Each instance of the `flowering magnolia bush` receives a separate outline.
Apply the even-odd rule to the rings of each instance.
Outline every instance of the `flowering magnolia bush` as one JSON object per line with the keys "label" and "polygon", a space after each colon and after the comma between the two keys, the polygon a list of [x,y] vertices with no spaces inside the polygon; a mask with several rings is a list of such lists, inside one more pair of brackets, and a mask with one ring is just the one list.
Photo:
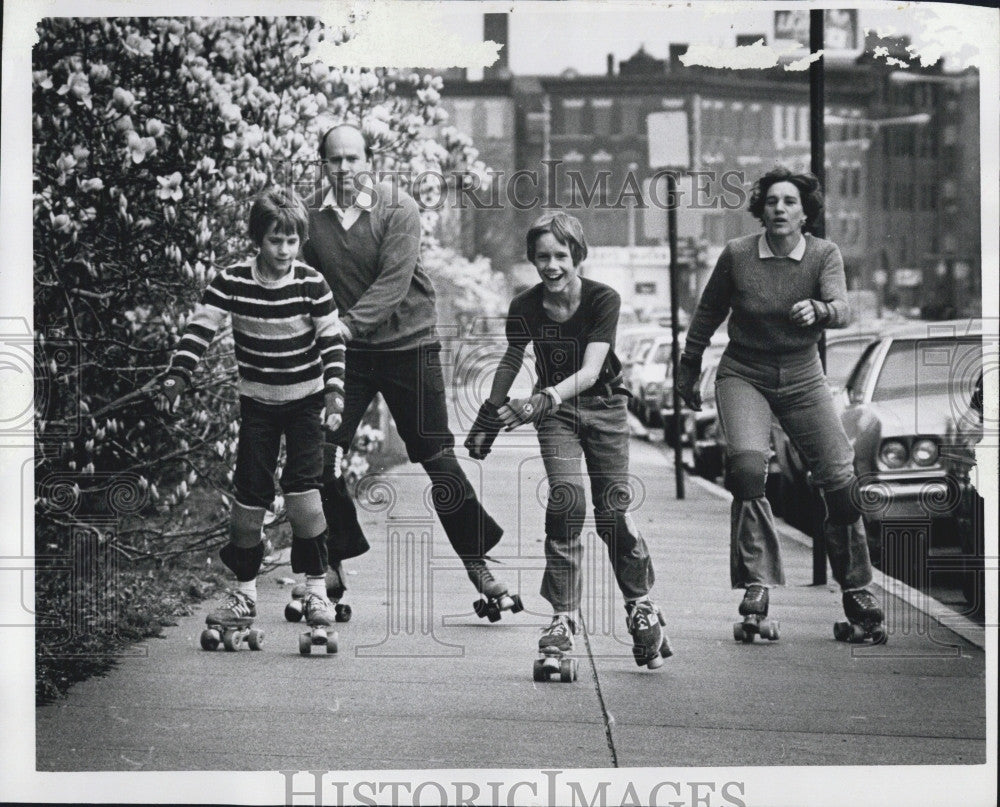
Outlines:
{"label": "flowering magnolia bush", "polygon": [[[439,78],[402,72],[332,69],[308,57],[320,40],[345,41],[349,30],[327,31],[316,18],[48,18],[38,25],[38,44],[33,48],[34,233],[37,412],[36,508],[39,539],[58,546],[67,526],[87,515],[128,511],[147,513],[150,505],[173,518],[174,534],[197,535],[225,529],[226,501],[206,524],[177,524],[189,514],[180,506],[197,484],[228,491],[237,435],[231,338],[220,334],[176,413],[161,411],[152,391],[201,292],[218,268],[250,254],[245,225],[249,197],[272,183],[291,185],[305,196],[320,178],[316,147],[319,134],[341,119],[360,123],[377,153],[377,168],[421,175],[486,171],[470,141],[447,128],[435,142],[425,130],[443,123]],[[155,553],[148,539],[163,533],[145,526],[117,537],[117,548],[131,558]],[[475,289],[451,277],[465,308],[475,308]],[[127,485],[127,495],[109,496],[109,479]],[[428,211],[424,228],[432,234],[436,216]],[[448,260],[429,263],[446,276]],[[477,267],[477,276],[489,276],[488,267]],[[429,237],[428,250],[441,249]]]}

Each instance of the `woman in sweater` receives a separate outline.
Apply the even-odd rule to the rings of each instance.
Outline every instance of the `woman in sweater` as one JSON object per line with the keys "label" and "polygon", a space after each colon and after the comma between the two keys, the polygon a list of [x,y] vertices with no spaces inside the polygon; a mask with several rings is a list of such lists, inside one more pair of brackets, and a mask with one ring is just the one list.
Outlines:
{"label": "woman in sweater", "polygon": [[700,410],[700,395],[696,388],[703,353],[716,329],[729,314],[729,344],[720,362],[716,384],[719,421],[726,438],[726,485],[733,495],[731,515],[731,584],[746,590],[739,611],[745,622],[734,627],[735,638],[752,641],[754,632],[776,640],[777,628],[766,621],[769,587],[785,583],[773,515],[764,494],[769,452],[770,420],[773,412],[807,463],[827,505],[824,535],[833,574],[842,589],[844,610],[852,626],[859,626],[853,638],[884,641],[883,611],[868,589],[872,576],[866,535],[858,506],[853,450],[840,421],[820,363],[817,344],[824,328],[843,328],[850,322],[843,262],[837,245],[804,232],[823,210],[822,192],[815,176],[778,167],[759,178],[753,189],[748,210],[763,223],[765,233],[736,239],[727,243],[704,290],[689,329],[676,380],[679,395],[693,410]]}

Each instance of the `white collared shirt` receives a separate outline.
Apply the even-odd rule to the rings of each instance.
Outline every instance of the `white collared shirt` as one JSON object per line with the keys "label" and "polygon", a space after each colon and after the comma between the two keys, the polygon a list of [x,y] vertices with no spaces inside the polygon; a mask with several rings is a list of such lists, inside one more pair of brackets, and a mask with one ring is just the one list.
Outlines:
{"label": "white collared shirt", "polygon": [[365,188],[358,195],[355,202],[346,209],[341,209],[331,188],[324,197],[320,207],[321,210],[332,209],[337,215],[345,231],[349,230],[359,218],[363,209],[371,209],[373,200],[371,193]]}
{"label": "white collared shirt", "polygon": [[800,240],[789,254],[785,256],[778,256],[774,254],[768,242],[765,234],[761,234],[758,241],[758,255],[760,259],[764,259],[785,257],[793,260],[797,262],[801,261],[805,253],[806,247],[806,238],[804,234],[800,235]]}

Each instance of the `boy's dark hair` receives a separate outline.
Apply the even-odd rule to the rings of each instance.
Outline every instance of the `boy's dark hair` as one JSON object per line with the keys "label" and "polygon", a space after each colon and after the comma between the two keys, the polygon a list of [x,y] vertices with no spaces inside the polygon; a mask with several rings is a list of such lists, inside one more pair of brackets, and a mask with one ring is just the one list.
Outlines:
{"label": "boy's dark hair", "polygon": [[279,188],[274,188],[260,193],[254,199],[250,210],[248,227],[250,238],[259,247],[272,224],[276,224],[276,231],[285,234],[296,233],[303,243],[308,237],[308,213],[303,203],[293,191]]}
{"label": "boy's dark hair", "polygon": [[824,199],[822,189],[818,178],[810,172],[795,173],[783,166],[777,166],[756,181],[752,189],[748,210],[753,216],[763,223],[763,213],[768,192],[771,186],[780,182],[788,182],[796,186],[799,192],[806,220],[804,229],[810,231],[824,208]]}
{"label": "boy's dark hair", "polygon": [[574,266],[578,266],[587,257],[588,249],[581,223],[575,216],[562,212],[544,213],[537,219],[528,230],[526,238],[527,254],[529,261],[534,262],[535,254],[535,248],[537,241],[542,235],[547,233],[551,234],[561,243],[569,247],[570,253]]}

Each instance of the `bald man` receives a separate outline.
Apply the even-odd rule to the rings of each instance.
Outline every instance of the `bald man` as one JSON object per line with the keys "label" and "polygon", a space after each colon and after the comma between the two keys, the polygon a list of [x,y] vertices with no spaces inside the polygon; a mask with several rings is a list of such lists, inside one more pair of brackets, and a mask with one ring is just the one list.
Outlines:
{"label": "bald man", "polygon": [[324,475],[330,536],[331,589],[344,588],[339,561],[357,553],[359,528],[353,505],[336,470],[336,448],[347,451],[364,414],[377,393],[382,394],[412,462],[422,464],[434,486],[431,499],[454,551],[460,556],[474,585],[485,597],[480,615],[496,619],[502,609],[519,610],[520,599],[509,597],[506,586],[493,578],[484,558],[502,537],[502,530],[482,506],[454,454],[455,439],[449,429],[438,336],[434,288],[420,261],[421,222],[417,203],[401,188],[373,182],[373,153],[362,132],[354,126],[343,123],[325,132],[318,143],[325,183],[309,202],[310,236],[302,251],[305,260],[324,275],[334,295],[346,344],[345,405],[341,427],[329,434]]}

